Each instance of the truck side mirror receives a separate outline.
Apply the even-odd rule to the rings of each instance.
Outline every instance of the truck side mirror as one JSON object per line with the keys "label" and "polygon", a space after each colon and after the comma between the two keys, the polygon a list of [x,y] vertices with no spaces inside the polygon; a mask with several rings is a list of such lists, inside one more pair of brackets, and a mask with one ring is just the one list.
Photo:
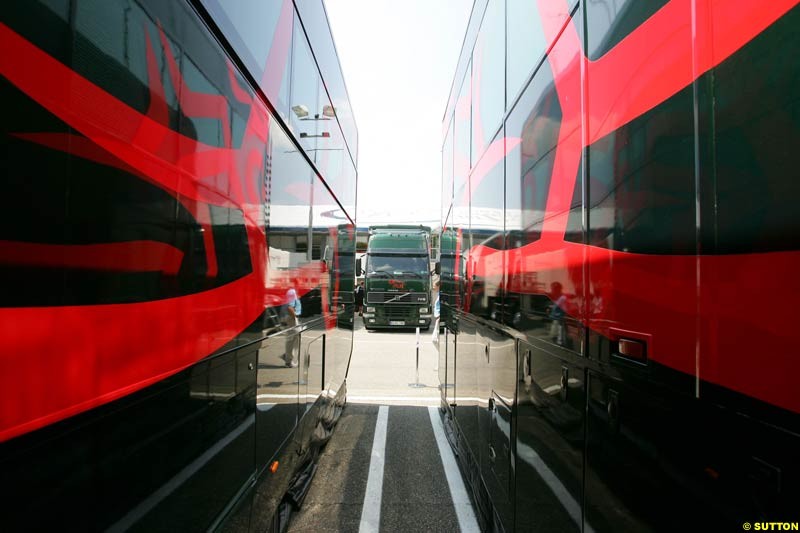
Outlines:
{"label": "truck side mirror", "polygon": [[441,264],[438,260],[435,264],[435,272],[437,275],[441,275]]}
{"label": "truck side mirror", "polygon": [[358,258],[356,264],[356,277],[358,277],[362,276],[363,272],[362,265],[362,258]]}

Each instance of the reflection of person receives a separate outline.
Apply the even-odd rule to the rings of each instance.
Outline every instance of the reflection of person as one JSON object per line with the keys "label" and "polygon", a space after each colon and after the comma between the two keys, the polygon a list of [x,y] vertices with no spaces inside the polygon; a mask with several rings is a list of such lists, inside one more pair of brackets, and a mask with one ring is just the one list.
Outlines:
{"label": "reflection of person", "polygon": [[282,322],[285,328],[291,330],[286,334],[285,345],[285,352],[283,357],[287,367],[296,367],[295,355],[299,361],[300,343],[299,333],[293,328],[299,324],[298,319],[302,312],[302,305],[295,288],[296,284],[296,279],[295,282],[293,286],[289,288],[286,294],[286,301],[282,315]]}
{"label": "reflection of person", "polygon": [[359,316],[363,316],[362,311],[364,300],[365,291],[364,288],[364,281],[360,280],[355,290],[355,307],[357,312]]}
{"label": "reflection of person", "polygon": [[435,302],[433,308],[433,313],[434,321],[432,334],[431,341],[434,345],[438,351],[439,323],[440,325],[440,303],[439,290],[440,284],[438,280],[433,283],[433,289],[435,292]]}
{"label": "reflection of person", "polygon": [[564,308],[567,299],[566,296],[562,291],[562,284],[554,281],[551,285],[551,298],[554,302],[551,309],[549,317],[552,321],[550,329],[549,335],[553,342],[560,345],[564,345],[566,340],[565,335],[565,328],[564,319],[565,315]]}

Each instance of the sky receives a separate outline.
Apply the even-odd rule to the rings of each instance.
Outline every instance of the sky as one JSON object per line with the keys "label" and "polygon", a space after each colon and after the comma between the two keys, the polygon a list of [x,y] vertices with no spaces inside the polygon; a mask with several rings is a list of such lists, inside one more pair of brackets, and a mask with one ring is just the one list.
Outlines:
{"label": "sky", "polygon": [[438,225],[440,220],[442,121],[472,5],[472,0],[324,0],[359,133],[357,222],[359,226],[388,222]]}

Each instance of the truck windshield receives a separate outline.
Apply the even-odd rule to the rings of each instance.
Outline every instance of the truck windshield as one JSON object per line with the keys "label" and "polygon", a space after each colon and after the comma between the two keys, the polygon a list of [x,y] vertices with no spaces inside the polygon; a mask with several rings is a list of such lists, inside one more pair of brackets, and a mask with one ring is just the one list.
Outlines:
{"label": "truck windshield", "polygon": [[367,276],[386,277],[426,277],[429,272],[428,260],[426,256],[409,256],[387,255],[369,255],[367,265]]}

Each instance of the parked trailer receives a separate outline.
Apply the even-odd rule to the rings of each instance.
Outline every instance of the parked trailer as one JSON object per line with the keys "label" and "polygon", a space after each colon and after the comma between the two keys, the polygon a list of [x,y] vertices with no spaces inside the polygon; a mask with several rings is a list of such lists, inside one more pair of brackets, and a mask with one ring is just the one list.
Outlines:
{"label": "parked trailer", "polygon": [[800,8],[795,0],[764,3],[667,0],[611,2],[481,0],[475,3],[444,119],[441,256],[443,317],[448,329],[440,338],[442,406],[487,531],[607,531],[747,528],[757,522],[797,522],[800,517],[800,395],[796,386],[800,235],[795,153],[800,137],[796,98],[800,88]]}
{"label": "parked trailer", "polygon": [[[102,530],[179,531],[280,529],[303,496],[319,453],[332,431],[346,399],[346,374],[352,343],[353,300],[337,298],[337,291],[351,292],[354,266],[356,131],[322,2],[277,1],[243,4],[220,1],[108,0],[34,0],[3,3],[0,27],[3,117],[3,164],[0,181],[6,203],[0,213],[0,270],[6,283],[0,293],[0,459],[4,485],[2,528],[9,531]],[[317,122],[301,120],[304,112],[326,114],[326,136],[316,135]],[[287,307],[304,305],[298,320],[290,320]],[[333,242],[323,258],[322,243]]]}

